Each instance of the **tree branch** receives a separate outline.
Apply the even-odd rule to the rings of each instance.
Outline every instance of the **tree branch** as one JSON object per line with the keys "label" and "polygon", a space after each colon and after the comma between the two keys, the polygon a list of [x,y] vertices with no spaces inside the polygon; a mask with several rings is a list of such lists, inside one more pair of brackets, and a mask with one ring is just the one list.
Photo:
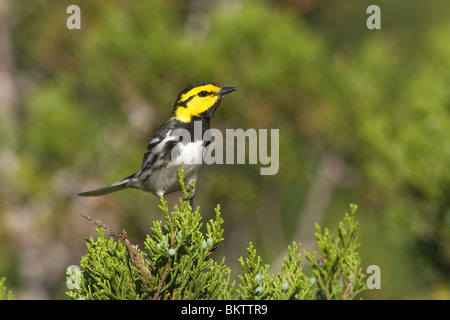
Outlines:
{"label": "tree branch", "polygon": [[118,234],[113,231],[107,226],[99,221],[95,221],[94,219],[89,216],[82,214],[81,216],[90,222],[94,225],[101,228],[111,236],[121,241],[127,249],[133,266],[140,270],[149,278],[152,276],[150,270],[144,266],[144,260],[142,255],[138,251],[138,245],[133,245],[129,239],[125,230]]}

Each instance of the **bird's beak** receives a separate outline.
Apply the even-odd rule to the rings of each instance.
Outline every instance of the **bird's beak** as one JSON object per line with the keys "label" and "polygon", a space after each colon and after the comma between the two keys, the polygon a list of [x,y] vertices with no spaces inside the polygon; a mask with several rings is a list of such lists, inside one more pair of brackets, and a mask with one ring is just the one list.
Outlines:
{"label": "bird's beak", "polygon": [[223,96],[232,92],[238,89],[235,87],[222,87],[219,93],[222,97]]}

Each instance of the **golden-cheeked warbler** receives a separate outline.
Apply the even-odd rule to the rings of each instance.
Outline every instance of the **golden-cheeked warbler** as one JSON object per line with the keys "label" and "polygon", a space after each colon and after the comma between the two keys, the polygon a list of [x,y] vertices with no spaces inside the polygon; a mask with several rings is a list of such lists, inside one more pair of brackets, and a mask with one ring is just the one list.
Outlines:
{"label": "golden-cheeked warbler", "polygon": [[[204,139],[204,132],[210,128],[210,121],[222,100],[223,96],[236,90],[236,87],[223,87],[211,82],[203,82],[188,87],[180,93],[175,103],[171,117],[164,122],[150,142],[144,155],[140,171],[109,185],[93,190],[79,193],[80,196],[98,196],[107,194],[127,188],[134,188],[153,193],[158,196],[162,196],[180,190],[178,179],[178,169],[184,169],[184,181],[187,186],[191,186],[190,201],[193,209],[193,199],[195,192],[195,185],[202,163],[193,159],[202,156],[210,142]],[[190,135],[190,139],[181,139],[176,129],[185,129]],[[201,122],[201,134],[195,134],[194,129],[194,124],[197,120]]]}

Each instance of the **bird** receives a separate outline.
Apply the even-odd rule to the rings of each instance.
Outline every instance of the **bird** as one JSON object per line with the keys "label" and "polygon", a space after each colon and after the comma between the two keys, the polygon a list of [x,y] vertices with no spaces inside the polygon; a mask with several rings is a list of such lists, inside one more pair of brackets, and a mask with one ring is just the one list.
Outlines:
{"label": "bird", "polygon": [[[192,161],[203,155],[211,141],[205,138],[205,133],[210,127],[211,120],[225,95],[235,91],[237,87],[222,87],[213,82],[200,82],[186,88],[179,94],[174,105],[172,115],[164,122],[150,141],[144,154],[140,170],[125,178],[103,187],[88,191],[78,193],[79,196],[87,197],[104,195],[128,188],[133,188],[152,193],[158,196],[163,196],[181,190],[178,179],[178,170],[182,169],[184,173],[184,182],[186,186],[190,186],[189,203],[194,208],[195,187],[198,175],[202,165],[202,161]],[[188,132],[190,139],[181,139],[180,132]],[[194,124],[201,124],[201,134],[194,132],[194,128],[200,128]]]}

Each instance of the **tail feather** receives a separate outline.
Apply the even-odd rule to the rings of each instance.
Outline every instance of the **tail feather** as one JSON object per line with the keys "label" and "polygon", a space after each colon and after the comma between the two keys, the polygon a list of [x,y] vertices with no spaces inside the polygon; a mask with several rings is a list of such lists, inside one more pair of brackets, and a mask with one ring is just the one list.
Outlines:
{"label": "tail feather", "polygon": [[121,180],[109,185],[96,189],[84,192],[78,193],[79,196],[98,196],[107,194],[121,190],[122,190],[129,187],[130,178],[126,178],[122,180]]}

